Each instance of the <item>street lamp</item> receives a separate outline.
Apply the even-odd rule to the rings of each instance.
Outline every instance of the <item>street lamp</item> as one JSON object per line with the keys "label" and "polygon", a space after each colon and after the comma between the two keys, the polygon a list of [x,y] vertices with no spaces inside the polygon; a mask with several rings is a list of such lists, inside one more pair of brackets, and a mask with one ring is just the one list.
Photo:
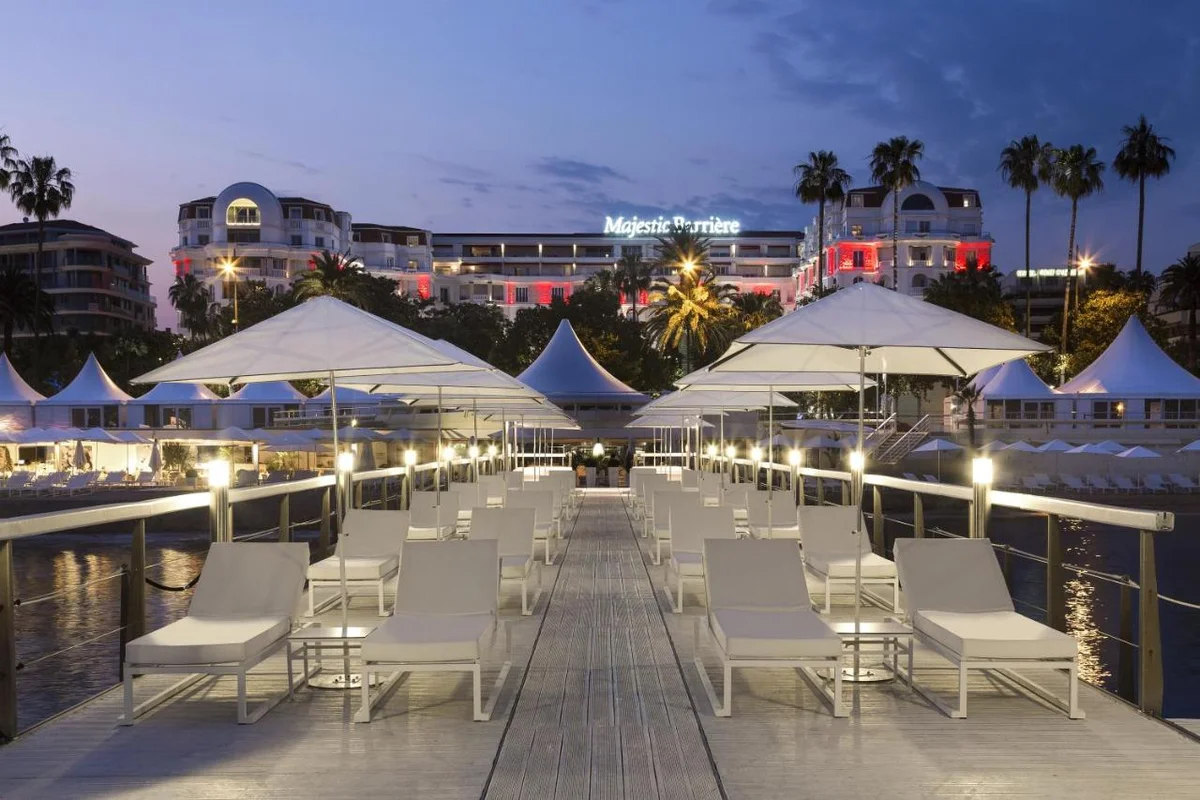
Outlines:
{"label": "street lamp", "polygon": [[972,475],[973,495],[969,528],[969,538],[986,538],[986,531],[990,501],[989,494],[990,488],[994,480],[994,466],[992,460],[986,457],[977,457],[972,460]]}
{"label": "street lamp", "polygon": [[227,281],[231,281],[232,285],[233,299],[233,315],[232,322],[235,332],[239,331],[238,324],[238,303],[237,280],[237,261],[236,257],[226,257],[220,261],[218,265],[225,277]]}

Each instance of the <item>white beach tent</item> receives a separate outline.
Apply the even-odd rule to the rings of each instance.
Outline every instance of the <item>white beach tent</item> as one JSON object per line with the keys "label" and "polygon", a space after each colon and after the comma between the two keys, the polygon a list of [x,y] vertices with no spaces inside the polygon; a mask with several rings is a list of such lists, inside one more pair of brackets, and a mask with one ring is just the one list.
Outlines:
{"label": "white beach tent", "polygon": [[1026,452],[1030,453],[1039,452],[1044,452],[1037,447],[1029,443],[1022,440],[1018,440],[1008,445],[1003,449],[1007,452]]}
{"label": "white beach tent", "polygon": [[1137,459],[1158,458],[1162,457],[1159,453],[1146,447],[1138,445],[1114,454],[1115,457],[1126,459]]}
{"label": "white beach tent", "polygon": [[32,388],[20,375],[4,353],[0,353],[0,430],[14,431],[31,427],[34,423],[34,404],[46,398]]}
{"label": "white beach tent", "polygon": [[1038,419],[1053,421],[1058,415],[1060,405],[1066,407],[1070,403],[1056,393],[1035,374],[1025,359],[1014,359],[1000,366],[980,391],[975,410],[988,420],[1021,419]]}
{"label": "white beach tent", "polygon": [[269,425],[274,414],[280,411],[301,409],[307,398],[287,381],[276,380],[261,382],[247,383],[220,402],[216,409],[216,419],[213,425],[222,427],[235,426],[247,428]]}
{"label": "white beach tent", "polygon": [[65,426],[71,424],[74,409],[86,409],[85,413],[105,415],[107,409],[116,409],[119,424],[112,427],[120,427],[124,416],[123,407],[134,398],[118,387],[101,367],[94,354],[89,354],[85,363],[72,381],[64,388],[53,396],[36,402],[34,411],[41,426]]}
{"label": "white beach tent", "polygon": [[632,389],[608,372],[587,350],[580,341],[569,321],[563,319],[540,355],[517,378],[523,383],[540,392],[551,401],[561,406],[569,406],[575,403],[640,406],[648,401],[649,397]]}
{"label": "white beach tent", "polygon": [[[129,402],[129,416],[127,424],[131,427],[147,426],[152,427],[166,427],[170,420],[163,418],[162,411],[164,407],[176,411],[177,418],[179,409],[189,409],[190,419],[184,427],[198,429],[210,429],[217,423],[215,409],[221,399],[203,384],[175,383],[162,383],[155,386],[145,393]],[[160,406],[157,420],[147,419],[146,406]]]}
{"label": "white beach tent", "polygon": [[1183,453],[1200,452],[1200,439],[1197,439],[1177,450],[1176,452]]}
{"label": "white beach tent", "polygon": [[1054,439],[1041,445],[1036,448],[1039,452],[1049,453],[1060,452],[1067,452],[1074,448],[1072,445],[1060,439]]}

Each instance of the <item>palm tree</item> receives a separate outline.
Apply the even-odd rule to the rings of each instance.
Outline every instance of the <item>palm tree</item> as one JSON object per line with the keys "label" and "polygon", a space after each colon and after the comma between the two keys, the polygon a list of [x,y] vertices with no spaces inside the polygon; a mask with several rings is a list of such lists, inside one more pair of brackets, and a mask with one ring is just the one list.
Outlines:
{"label": "palm tree", "polygon": [[11,356],[12,342],[15,329],[19,327],[36,333],[40,330],[48,333],[52,331],[53,317],[53,297],[47,295],[39,304],[37,295],[43,292],[25,270],[14,265],[9,265],[0,271],[0,326],[3,330],[3,352]]}
{"label": "palm tree", "polygon": [[920,140],[910,140],[906,137],[901,136],[876,144],[870,157],[871,179],[892,192],[893,202],[892,253],[892,289],[898,291],[898,253],[899,193],[905,188],[921,179],[920,171],[915,162],[923,158],[924,146]]}
{"label": "palm tree", "polygon": [[193,340],[199,335],[205,333],[207,329],[208,311],[211,299],[207,285],[192,273],[176,276],[175,281],[168,290],[168,298],[174,308],[178,311],[181,324],[188,329],[190,336]]}
{"label": "palm tree", "polygon": [[4,190],[8,188],[10,180],[10,171],[15,165],[15,159],[19,156],[16,148],[12,146],[10,137],[5,134],[0,134],[0,190]]}
{"label": "palm tree", "polygon": [[638,321],[637,304],[639,293],[650,288],[652,280],[652,266],[646,263],[639,254],[631,253],[624,255],[619,259],[614,273],[617,290],[628,298],[631,305],[631,316],[634,321]]}
{"label": "palm tree", "polygon": [[685,374],[692,371],[695,359],[714,349],[722,348],[728,340],[732,298],[736,291],[732,284],[716,284],[716,276],[706,267],[693,267],[680,270],[678,284],[665,277],[654,280],[652,299],[654,303],[646,330],[655,339],[660,350],[675,349],[680,353]]}
{"label": "palm tree", "polygon": [[803,203],[818,203],[817,276],[822,283],[824,276],[824,230],[826,203],[840,203],[844,198],[846,190],[852,182],[851,175],[839,167],[837,155],[830,151],[809,152],[808,162],[795,165],[793,172],[797,178],[795,186],[795,194]]}
{"label": "palm tree", "polygon": [[730,308],[734,315],[733,326],[738,334],[751,331],[783,315],[783,308],[778,296],[774,293],[749,292],[735,294],[731,299]]}
{"label": "palm tree", "polygon": [[976,438],[975,434],[976,424],[976,415],[974,406],[980,395],[980,387],[967,383],[954,393],[954,397],[965,406],[966,419],[968,428],[968,455],[974,453]]}
{"label": "palm tree", "polygon": [[[38,225],[38,244],[35,266],[35,280],[39,288],[42,286],[41,273],[45,240],[45,219],[56,217],[71,206],[75,190],[70,169],[58,167],[53,156],[17,160],[6,164],[9,182],[8,190],[13,201],[20,211],[36,218]],[[44,292],[35,294],[35,315],[40,315],[40,306]]]}
{"label": "palm tree", "polygon": [[1031,298],[1032,282],[1030,271],[1031,198],[1042,182],[1048,179],[1052,149],[1050,143],[1041,143],[1036,135],[1029,135],[1013,141],[1002,150],[999,170],[1011,188],[1023,190],[1025,194],[1025,314],[1025,336],[1030,337]]}
{"label": "palm tree", "polygon": [[1189,254],[1163,270],[1160,279],[1161,291],[1161,301],[1178,310],[1188,310],[1187,342],[1187,365],[1189,370],[1195,372],[1197,365],[1197,310],[1200,306],[1200,256]]}
{"label": "palm tree", "polygon": [[1096,149],[1077,144],[1065,149],[1054,149],[1051,167],[1051,185],[1057,196],[1071,198],[1071,216],[1067,262],[1067,275],[1064,281],[1064,303],[1060,352],[1063,356],[1068,353],[1068,337],[1069,305],[1071,282],[1071,270],[1075,265],[1075,238],[1078,201],[1103,190],[1103,174],[1106,168],[1104,163],[1098,160]]}
{"label": "palm tree", "polygon": [[364,279],[366,273],[360,261],[347,252],[335,254],[325,250],[311,261],[309,271],[293,281],[293,297],[300,302],[315,297],[328,295],[361,308],[367,307],[371,298]]}
{"label": "palm tree", "polygon": [[1135,126],[1123,126],[1122,131],[1125,137],[1113,162],[1114,171],[1122,178],[1138,184],[1139,192],[1137,243],[1135,274],[1142,273],[1142,251],[1145,199],[1145,185],[1147,177],[1159,179],[1169,173],[1171,162],[1175,157],[1175,151],[1165,143],[1170,140],[1156,133],[1143,113]]}

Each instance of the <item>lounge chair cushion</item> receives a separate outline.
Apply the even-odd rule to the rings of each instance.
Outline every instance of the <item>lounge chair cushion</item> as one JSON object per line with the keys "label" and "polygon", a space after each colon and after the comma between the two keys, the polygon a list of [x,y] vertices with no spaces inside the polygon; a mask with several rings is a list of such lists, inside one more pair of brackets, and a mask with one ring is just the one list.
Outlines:
{"label": "lounge chair cushion", "polygon": [[716,609],[711,612],[713,630],[718,642],[729,658],[781,658],[837,657],[843,652],[840,638],[816,613],[806,609],[797,609],[781,611],[765,611],[734,609]]}
{"label": "lounge chair cushion", "polygon": [[[398,556],[389,557],[350,557],[346,559],[346,579],[351,580],[376,580],[395,573],[399,565]],[[339,558],[334,555],[313,564],[308,569],[308,579],[313,580],[340,580]]]}
{"label": "lounge chair cushion", "polygon": [[704,574],[703,565],[703,557],[701,553],[687,552],[679,552],[672,556],[671,561],[678,574],[689,576],[701,576]]}
{"label": "lounge chair cushion", "polygon": [[989,539],[913,539],[901,538],[896,541],[895,552],[900,580],[910,612],[934,610],[967,613],[999,611],[1016,611]]}
{"label": "lounge chair cushion", "polygon": [[1078,647],[1074,638],[1013,611],[997,611],[966,613],[938,611],[920,611],[914,615],[914,628],[955,652],[967,658],[1030,659],[1054,658],[1067,659],[1076,657]]}
{"label": "lounge chair cushion", "polygon": [[532,556],[526,555],[507,555],[500,558],[501,577],[506,578],[523,578],[528,574],[533,562]]}
{"label": "lounge chair cushion", "polygon": [[[853,578],[855,573],[855,561],[854,557],[837,556],[827,557],[823,555],[808,554],[806,560],[809,567],[820,574],[838,578]],[[865,578],[892,578],[896,576],[896,565],[891,561],[872,552],[861,556],[861,576]]]}
{"label": "lounge chair cushion", "polygon": [[131,664],[152,665],[173,665],[206,664],[239,662],[260,652],[289,633],[292,624],[288,617],[270,617],[231,619],[207,619],[188,616],[136,639],[128,644],[126,650],[126,661]]}
{"label": "lounge chair cushion", "polygon": [[800,539],[800,529],[798,524],[794,523],[789,523],[785,520],[782,522],[773,520],[771,526],[754,524],[749,526],[755,536],[761,538],[766,538],[770,533],[770,538]]}
{"label": "lounge chair cushion", "polygon": [[401,663],[415,663],[478,660],[481,654],[480,641],[489,631],[494,619],[493,614],[415,614],[399,613],[390,618],[362,640],[362,659],[368,662]]}

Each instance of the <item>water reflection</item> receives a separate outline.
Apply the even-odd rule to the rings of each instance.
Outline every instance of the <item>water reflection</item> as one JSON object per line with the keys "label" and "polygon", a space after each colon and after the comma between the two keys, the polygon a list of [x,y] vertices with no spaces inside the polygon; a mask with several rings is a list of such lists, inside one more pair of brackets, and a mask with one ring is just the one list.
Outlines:
{"label": "water reflection", "polygon": [[[1094,579],[1075,575],[1068,578],[1065,584],[1066,626],[1068,632],[1076,638],[1079,648],[1079,675],[1082,679],[1105,686],[1112,673],[1103,659],[1101,649],[1106,640],[1103,634]],[[1060,523],[1064,546],[1064,561],[1078,566],[1099,569],[1095,556],[1098,543],[1093,529],[1078,519],[1062,519]]]}

